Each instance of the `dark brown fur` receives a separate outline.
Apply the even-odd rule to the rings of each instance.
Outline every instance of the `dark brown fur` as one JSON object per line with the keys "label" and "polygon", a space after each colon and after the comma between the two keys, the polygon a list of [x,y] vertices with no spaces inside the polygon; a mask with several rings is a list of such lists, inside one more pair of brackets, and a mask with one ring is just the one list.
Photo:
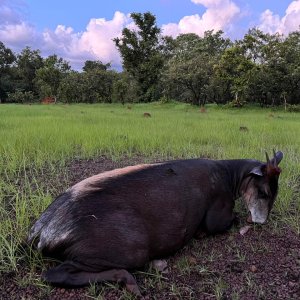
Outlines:
{"label": "dark brown fur", "polygon": [[[234,200],[247,192],[247,183],[251,177],[251,189],[264,190],[268,187],[271,191],[265,200],[273,203],[277,192],[278,176],[273,176],[272,185],[268,186],[268,182],[260,172],[267,165],[258,161],[250,160],[226,160],[220,161],[197,159],[166,162],[150,165],[141,165],[108,172],[87,179],[70,188],[49,206],[32,228],[28,240],[44,254],[64,261],[61,265],[46,272],[42,277],[49,283],[61,285],[84,285],[93,282],[107,280],[124,282],[129,290],[139,295],[139,290],[128,270],[141,268],[152,260],[168,256],[180,249],[201,230],[211,233],[221,232],[230,228],[234,218]],[[283,157],[280,151],[277,162]]]}

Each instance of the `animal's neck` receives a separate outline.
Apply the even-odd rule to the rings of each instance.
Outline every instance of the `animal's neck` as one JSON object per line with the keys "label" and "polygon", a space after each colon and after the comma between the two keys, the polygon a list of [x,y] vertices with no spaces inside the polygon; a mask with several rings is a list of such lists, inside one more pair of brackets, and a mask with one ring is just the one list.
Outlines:
{"label": "animal's neck", "polygon": [[231,183],[232,191],[233,194],[235,199],[240,198],[243,194],[243,189],[248,180],[249,176],[249,173],[254,167],[259,165],[260,163],[259,161],[242,159],[240,160],[231,160],[225,161],[229,174]]}

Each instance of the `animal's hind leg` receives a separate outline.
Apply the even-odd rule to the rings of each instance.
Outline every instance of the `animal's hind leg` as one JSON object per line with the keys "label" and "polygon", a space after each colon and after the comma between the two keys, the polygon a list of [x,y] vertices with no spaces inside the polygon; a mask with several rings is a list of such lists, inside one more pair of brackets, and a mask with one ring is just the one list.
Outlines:
{"label": "animal's hind leg", "polygon": [[142,296],[134,278],[129,272],[124,269],[113,269],[105,271],[99,272],[92,272],[84,271],[79,267],[81,266],[71,261],[66,261],[60,265],[45,272],[42,276],[43,280],[44,280],[54,285],[67,286],[82,286],[97,282],[108,281],[116,282],[125,284],[127,289],[131,292],[138,296]]}

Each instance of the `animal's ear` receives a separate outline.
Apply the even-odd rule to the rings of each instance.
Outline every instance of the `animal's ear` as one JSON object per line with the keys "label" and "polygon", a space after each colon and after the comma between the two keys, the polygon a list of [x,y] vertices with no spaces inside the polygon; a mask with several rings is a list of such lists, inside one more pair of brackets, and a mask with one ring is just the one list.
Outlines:
{"label": "animal's ear", "polygon": [[252,169],[249,173],[251,175],[264,176],[264,171],[266,167],[266,165],[260,165],[262,166],[258,166]]}
{"label": "animal's ear", "polygon": [[276,154],[274,149],[273,151],[273,155],[274,155],[270,162],[272,165],[277,166],[281,161],[283,157],[283,153],[281,151],[277,151]]}
{"label": "animal's ear", "polygon": [[283,153],[280,151],[279,150],[276,154],[274,149],[273,152],[273,157],[270,161],[268,154],[266,152],[267,165],[266,170],[266,174],[267,172],[268,177],[278,176],[281,172],[281,170],[278,166],[283,157]]}

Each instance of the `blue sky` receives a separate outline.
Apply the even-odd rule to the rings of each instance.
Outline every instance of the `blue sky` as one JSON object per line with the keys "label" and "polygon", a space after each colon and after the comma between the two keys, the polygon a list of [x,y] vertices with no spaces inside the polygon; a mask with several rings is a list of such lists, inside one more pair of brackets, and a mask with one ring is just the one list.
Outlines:
{"label": "blue sky", "polygon": [[[45,28],[55,29],[58,24],[62,24],[73,27],[77,31],[84,30],[90,18],[102,18],[111,19],[116,11],[120,11],[126,14],[133,12],[142,12],[149,11],[156,15],[157,19],[159,25],[166,24],[172,22],[178,22],[183,16],[196,14],[203,14],[205,10],[204,6],[195,5],[192,1],[186,0],[112,0],[108,1],[104,0],[87,0],[83,1],[65,0],[39,1],[35,0],[26,0],[29,20],[41,30]],[[292,1],[288,0],[240,0],[235,2],[245,9],[249,10],[249,14],[251,14],[254,21],[264,10],[269,9],[279,15],[284,16],[285,10]]]}
{"label": "blue sky", "polygon": [[258,27],[267,32],[287,34],[292,31],[299,29],[300,21],[300,0],[293,1],[287,0],[186,0],[115,0],[108,1],[94,0],[77,1],[65,0],[40,1],[35,0],[0,0],[0,41],[17,52],[27,46],[40,49],[44,56],[55,53],[70,61],[73,66],[80,67],[86,59],[99,59],[105,62],[110,62],[115,66],[120,65],[120,58],[111,39],[120,35],[122,30],[126,26],[134,26],[129,16],[130,12],[144,12],[149,11],[156,15],[158,24],[163,30],[163,34],[171,35],[175,37],[179,34],[193,32],[201,36],[207,29],[223,30],[225,34],[233,39],[242,37],[249,28]]}

